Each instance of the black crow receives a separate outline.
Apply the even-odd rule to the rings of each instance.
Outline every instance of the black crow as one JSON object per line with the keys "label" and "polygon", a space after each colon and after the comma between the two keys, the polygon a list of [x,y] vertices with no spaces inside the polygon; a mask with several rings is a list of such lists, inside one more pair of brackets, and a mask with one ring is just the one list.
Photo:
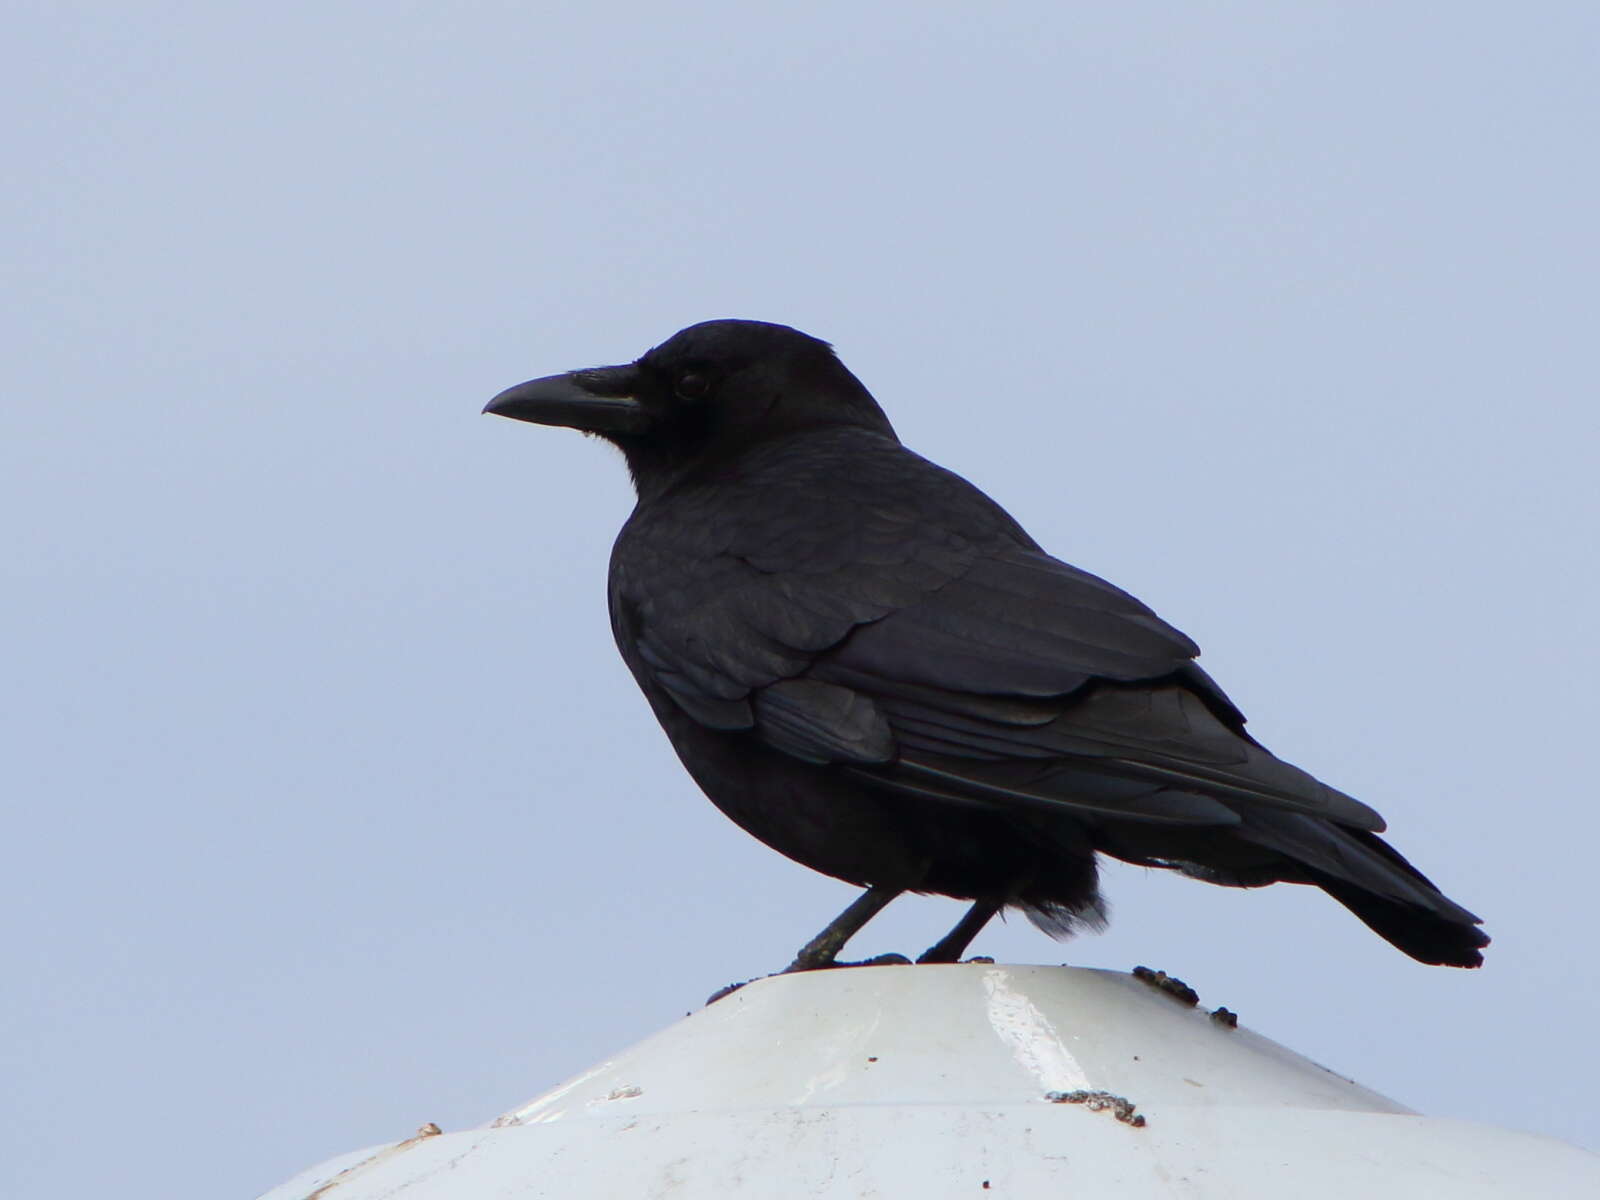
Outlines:
{"label": "black crow", "polygon": [[1271,755],[1246,732],[1243,715],[1195,661],[1197,645],[1123,590],[1048,555],[997,503],[963,479],[904,448],[876,401],[824,342],[777,324],[725,319],[688,327],[634,362],[537,379],[499,393],[485,412],[597,434],[622,450],[639,497],[610,558],[609,614],[620,651],[690,775],[728,817],[783,855],[868,890],[798,954],[791,970],[825,966],[868,919],[906,889],[973,900],[966,917],[918,961],[954,962],[994,913],[1013,905],[1052,936],[1103,923],[1095,854],[1241,888],[1285,881],[1319,886],[1400,950],[1424,963],[1478,967],[1487,938],[1474,915],[1452,902],[1378,836],[1385,824],[1374,810]]}

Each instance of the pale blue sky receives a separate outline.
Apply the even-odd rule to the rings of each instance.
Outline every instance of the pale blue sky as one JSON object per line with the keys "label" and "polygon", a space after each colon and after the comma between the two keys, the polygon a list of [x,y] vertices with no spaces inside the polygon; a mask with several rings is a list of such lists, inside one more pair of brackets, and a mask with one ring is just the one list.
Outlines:
{"label": "pale blue sky", "polygon": [[[974,950],[1014,961],[1164,967],[1265,1034],[1426,1112],[1539,1130],[1600,1149],[1595,952],[1595,367],[1600,9],[1584,3],[841,4],[55,3],[16,7],[5,38],[7,317],[0,329],[0,503],[8,657],[0,727],[4,941],[0,1189],[10,1196],[247,1197],[338,1151],[486,1119],[694,1008],[716,986],[781,966],[851,895],[747,839],[694,791],[614,654],[603,608],[605,557],[632,500],[617,456],[576,436],[477,416],[494,391],[531,375],[630,358],[689,322],[731,315],[785,322],[834,341],[913,446],[985,486],[1051,550],[1134,591],[1191,636],[1267,745],[1381,809],[1402,848],[1496,937],[1482,973],[1420,968],[1305,888],[1239,893],[1126,868],[1111,871],[1112,931],[1061,947],[1018,920],[986,932]],[[951,901],[905,900],[868,928],[857,950],[920,950],[956,917]]]}

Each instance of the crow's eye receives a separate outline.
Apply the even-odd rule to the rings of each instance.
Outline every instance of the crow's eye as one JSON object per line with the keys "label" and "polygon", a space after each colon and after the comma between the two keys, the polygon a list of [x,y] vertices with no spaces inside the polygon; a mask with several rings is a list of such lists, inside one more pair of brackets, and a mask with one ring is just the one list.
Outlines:
{"label": "crow's eye", "polygon": [[688,400],[698,400],[704,398],[709,391],[710,383],[708,378],[703,374],[693,371],[688,371],[679,376],[675,385],[675,392],[680,398]]}

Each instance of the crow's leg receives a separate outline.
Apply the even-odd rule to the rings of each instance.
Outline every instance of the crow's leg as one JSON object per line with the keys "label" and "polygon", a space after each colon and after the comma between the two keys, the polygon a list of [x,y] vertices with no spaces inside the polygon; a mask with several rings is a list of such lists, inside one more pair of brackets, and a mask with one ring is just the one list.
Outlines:
{"label": "crow's leg", "polygon": [[974,938],[1003,906],[1004,901],[979,899],[948,934],[915,960],[920,964],[957,962]]}
{"label": "crow's leg", "polygon": [[784,973],[816,969],[834,965],[835,957],[849,939],[902,892],[904,888],[881,885],[873,885],[853,902],[820,933],[803,947]]}

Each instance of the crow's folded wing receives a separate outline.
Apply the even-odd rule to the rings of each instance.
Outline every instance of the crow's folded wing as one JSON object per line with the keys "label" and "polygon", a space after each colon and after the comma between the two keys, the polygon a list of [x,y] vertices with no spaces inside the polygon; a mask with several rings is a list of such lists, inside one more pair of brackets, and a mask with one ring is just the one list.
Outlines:
{"label": "crow's folded wing", "polygon": [[1096,678],[1126,681],[1153,679],[1171,674],[1199,654],[1195,644],[1131,596],[1094,576],[1032,549],[1018,548],[977,559],[965,572],[918,601],[859,629],[831,657],[837,664],[869,677],[979,695],[1063,697]]}
{"label": "crow's folded wing", "polygon": [[1041,552],[1003,511],[968,484],[896,448],[895,479],[874,478],[875,457],[827,480],[804,479],[805,495],[754,485],[745,511],[726,507],[698,522],[679,512],[668,530],[639,530],[614,559],[613,620],[626,658],[700,724],[750,734],[774,749],[807,762],[842,765],[888,789],[963,804],[1062,808],[1135,820],[1210,825],[1238,824],[1240,806],[1254,805],[1323,817],[1357,828],[1382,829],[1377,813],[1269,754],[1243,732],[1243,717],[1195,663],[1196,645],[1126,592]]}

